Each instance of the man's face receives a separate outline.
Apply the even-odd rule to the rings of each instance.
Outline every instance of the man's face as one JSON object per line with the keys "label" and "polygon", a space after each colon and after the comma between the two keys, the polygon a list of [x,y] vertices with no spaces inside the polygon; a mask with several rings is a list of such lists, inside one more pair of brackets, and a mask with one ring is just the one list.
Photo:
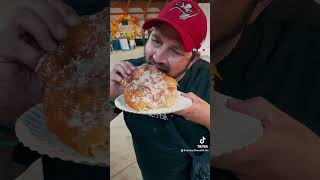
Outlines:
{"label": "man's face", "polygon": [[254,7],[254,0],[213,0],[213,9],[212,13],[213,23],[213,32],[212,47],[218,47],[222,43],[232,38],[241,32],[242,28],[248,23],[249,19]]}
{"label": "man's face", "polygon": [[177,32],[165,23],[162,23],[154,28],[151,34],[145,47],[145,55],[147,63],[154,65],[159,69],[164,72],[171,77],[176,78],[184,72],[189,64],[191,56],[192,56],[192,52],[185,52],[183,45]]}

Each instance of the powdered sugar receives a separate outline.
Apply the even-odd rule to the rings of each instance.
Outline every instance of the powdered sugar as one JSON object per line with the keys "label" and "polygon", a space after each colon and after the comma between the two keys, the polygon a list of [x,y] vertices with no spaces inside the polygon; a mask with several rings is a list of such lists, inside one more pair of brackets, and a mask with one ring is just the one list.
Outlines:
{"label": "powdered sugar", "polygon": [[[75,29],[71,39],[67,39],[66,42],[60,45],[55,53],[47,54],[38,66],[41,72],[42,84],[43,90],[45,95],[50,93],[53,90],[57,90],[63,94],[63,106],[70,107],[69,119],[68,123],[70,127],[79,128],[83,135],[89,130],[96,125],[97,121],[105,120],[107,122],[105,118],[109,112],[109,108],[105,106],[105,102],[108,102],[108,92],[107,88],[109,84],[109,63],[107,59],[108,46],[106,41],[107,39],[106,22],[101,22],[101,19],[94,15],[92,16],[83,17],[85,23],[81,24],[81,28]],[[90,107],[83,110],[79,105],[85,103],[90,103]],[[87,102],[87,99],[81,100],[82,96],[87,96],[91,102]]]}
{"label": "powdered sugar", "polygon": [[[150,108],[155,108],[160,106],[166,104],[166,97],[172,96],[172,92],[168,89],[169,85],[167,81],[164,80],[165,74],[157,69],[157,68],[151,65],[147,64],[143,64],[135,70],[138,75],[133,78],[128,78],[127,82],[125,82],[126,86],[126,88],[135,96],[131,97],[132,102],[136,103],[143,102]],[[140,93],[135,93],[138,92]]]}

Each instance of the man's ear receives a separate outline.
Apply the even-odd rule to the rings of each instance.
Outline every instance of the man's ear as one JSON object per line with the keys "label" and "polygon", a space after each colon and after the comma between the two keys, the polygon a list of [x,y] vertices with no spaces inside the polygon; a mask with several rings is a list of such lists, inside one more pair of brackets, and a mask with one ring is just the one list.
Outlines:
{"label": "man's ear", "polygon": [[268,5],[273,1],[271,0],[258,0],[258,1],[252,14],[249,21],[249,24],[254,23],[259,15],[261,14],[266,7],[268,7]]}

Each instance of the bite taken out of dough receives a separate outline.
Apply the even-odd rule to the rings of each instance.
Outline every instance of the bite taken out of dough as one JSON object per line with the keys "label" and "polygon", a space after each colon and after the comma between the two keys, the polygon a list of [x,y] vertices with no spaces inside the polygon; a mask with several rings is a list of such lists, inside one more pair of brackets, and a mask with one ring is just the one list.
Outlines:
{"label": "bite taken out of dough", "polygon": [[152,65],[147,64],[143,64],[135,69],[129,76],[129,77],[122,82],[122,84],[124,87],[124,91],[123,95],[126,102],[130,107],[137,111],[146,111],[150,109],[155,109],[163,107],[169,107],[174,104],[177,96],[177,88],[178,84],[175,79],[167,75]]}

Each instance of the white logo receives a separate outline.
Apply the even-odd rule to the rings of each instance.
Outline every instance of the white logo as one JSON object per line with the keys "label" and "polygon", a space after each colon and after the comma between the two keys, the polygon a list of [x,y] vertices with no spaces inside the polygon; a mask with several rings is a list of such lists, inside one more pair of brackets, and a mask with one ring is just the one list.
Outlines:
{"label": "white logo", "polygon": [[208,145],[203,145],[206,139],[204,136],[200,139],[200,144],[202,145],[197,145],[199,149],[200,148],[208,148]]}
{"label": "white logo", "polygon": [[183,1],[181,2],[179,2],[175,4],[176,5],[171,8],[170,7],[170,11],[174,9],[179,9],[182,13],[179,17],[180,19],[185,20],[191,17],[195,16],[200,12],[189,3],[187,3]]}
{"label": "white logo", "polygon": [[206,139],[203,135],[202,139],[200,139],[200,144],[203,144]]}

